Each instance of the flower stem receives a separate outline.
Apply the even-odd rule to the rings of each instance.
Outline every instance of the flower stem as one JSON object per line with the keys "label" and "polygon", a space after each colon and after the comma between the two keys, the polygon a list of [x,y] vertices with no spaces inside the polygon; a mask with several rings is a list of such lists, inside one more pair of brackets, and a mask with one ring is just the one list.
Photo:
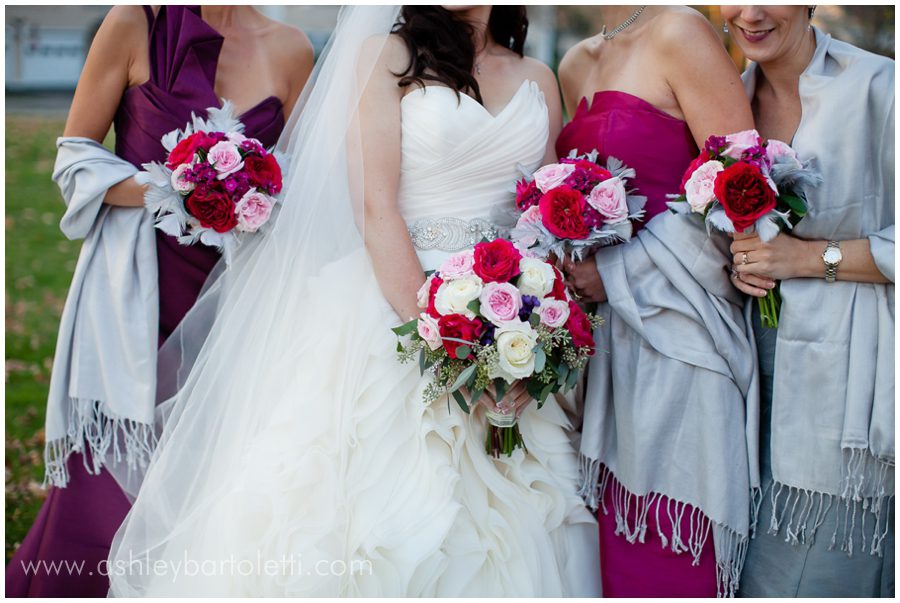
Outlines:
{"label": "flower stem", "polygon": [[761,321],[764,327],[769,328],[778,328],[778,317],[780,312],[781,300],[779,288],[776,284],[776,287],[768,292],[766,296],[758,299]]}

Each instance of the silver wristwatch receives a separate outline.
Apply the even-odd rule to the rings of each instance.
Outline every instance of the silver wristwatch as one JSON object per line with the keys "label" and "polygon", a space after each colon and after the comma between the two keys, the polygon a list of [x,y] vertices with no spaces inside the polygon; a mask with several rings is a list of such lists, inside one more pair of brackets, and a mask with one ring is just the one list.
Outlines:
{"label": "silver wristwatch", "polygon": [[825,278],[826,282],[831,283],[835,282],[838,267],[842,260],[842,253],[840,249],[840,245],[838,241],[829,241],[822,255],[822,258],[825,265]]}

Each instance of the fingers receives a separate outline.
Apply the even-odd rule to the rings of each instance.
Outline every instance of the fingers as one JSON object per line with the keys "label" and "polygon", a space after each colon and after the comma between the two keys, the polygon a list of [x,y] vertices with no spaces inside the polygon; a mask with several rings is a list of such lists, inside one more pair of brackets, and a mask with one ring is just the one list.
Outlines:
{"label": "fingers", "polygon": [[[732,246],[732,252],[738,251],[742,251],[755,248],[759,246],[760,242],[758,235],[754,233],[740,233],[736,232],[731,234],[733,239]],[[738,245],[738,249],[734,248]]]}
{"label": "fingers", "polygon": [[[731,276],[731,280],[734,286],[745,294],[757,297],[765,297],[770,289],[774,286],[774,282],[766,278],[750,273],[743,273],[733,270]],[[771,287],[767,286],[771,284]]]}

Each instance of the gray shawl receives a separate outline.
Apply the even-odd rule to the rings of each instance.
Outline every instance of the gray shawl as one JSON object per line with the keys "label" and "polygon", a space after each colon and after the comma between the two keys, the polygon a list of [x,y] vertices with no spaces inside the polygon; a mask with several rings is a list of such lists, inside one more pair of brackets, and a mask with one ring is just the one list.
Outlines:
{"label": "gray shawl", "polygon": [[[731,285],[726,267],[731,263],[726,237],[708,235],[704,225],[693,216],[665,213],[657,216],[628,243],[602,249],[594,256],[610,301],[599,308],[607,323],[595,331],[598,352],[589,365],[581,452],[585,478],[583,495],[594,509],[601,503],[611,473],[619,484],[613,494],[617,530],[632,541],[643,541],[649,513],[669,513],[675,530],[659,536],[676,552],[689,552],[698,559],[711,529],[715,546],[720,594],[735,594],[750,532],[752,499],[758,492],[757,440],[746,436],[757,433],[758,379],[755,345],[741,294]],[[680,535],[680,519],[685,512],[691,512],[691,534]],[[637,508],[638,523],[631,526],[627,509]]]}
{"label": "gray shawl", "polygon": [[[882,510],[894,495],[894,226],[895,220],[894,163],[894,62],[836,40],[816,29],[817,50],[799,80],[803,116],[792,145],[802,160],[811,160],[825,179],[823,184],[809,192],[810,211],[794,230],[797,236],[808,239],[837,240],[868,238],[875,263],[891,284],[873,284],[839,281],[830,285],[822,279],[792,279],[781,283],[782,306],[776,344],[772,420],[772,470],[775,483],[769,499],[776,509],[769,530],[774,534],[783,529],[787,540],[798,544],[813,539],[830,505],[842,506],[829,541],[851,554],[858,548],[880,555],[888,526]],[[743,76],[749,96],[754,94],[757,68],[754,63]]]}
{"label": "gray shawl", "polygon": [[68,239],[84,238],[61,319],[50,386],[46,419],[45,482],[62,488],[68,481],[66,462],[72,452],[85,453],[85,468],[94,473],[123,459],[130,468],[147,461],[154,445],[153,425],[156,382],[156,358],[158,338],[158,275],[153,217],[142,208],[115,207],[102,204],[108,188],[136,174],[138,169],[89,138],[63,137],[57,140],[58,153],[53,176],[68,207],[59,227]]}

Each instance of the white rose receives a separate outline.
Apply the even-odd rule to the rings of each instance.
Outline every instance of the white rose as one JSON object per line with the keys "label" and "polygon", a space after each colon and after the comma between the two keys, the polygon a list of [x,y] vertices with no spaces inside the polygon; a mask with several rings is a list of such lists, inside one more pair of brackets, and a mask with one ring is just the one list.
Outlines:
{"label": "white rose", "polygon": [[495,331],[495,337],[499,360],[498,365],[489,376],[493,379],[499,377],[504,379],[509,383],[532,376],[535,366],[535,360],[534,349],[537,343],[537,334],[527,322],[511,322],[503,325]]}
{"label": "white rose", "polygon": [[481,280],[475,277],[457,279],[443,283],[438,289],[435,299],[435,309],[442,315],[461,314],[471,319],[475,317],[475,313],[467,307],[470,302],[479,298],[483,286]]}
{"label": "white rose", "polygon": [[521,274],[519,277],[517,286],[522,295],[527,295],[534,296],[540,299],[546,296],[552,290],[555,279],[555,274],[551,265],[539,259],[528,257],[523,257],[520,261],[520,268]]}

